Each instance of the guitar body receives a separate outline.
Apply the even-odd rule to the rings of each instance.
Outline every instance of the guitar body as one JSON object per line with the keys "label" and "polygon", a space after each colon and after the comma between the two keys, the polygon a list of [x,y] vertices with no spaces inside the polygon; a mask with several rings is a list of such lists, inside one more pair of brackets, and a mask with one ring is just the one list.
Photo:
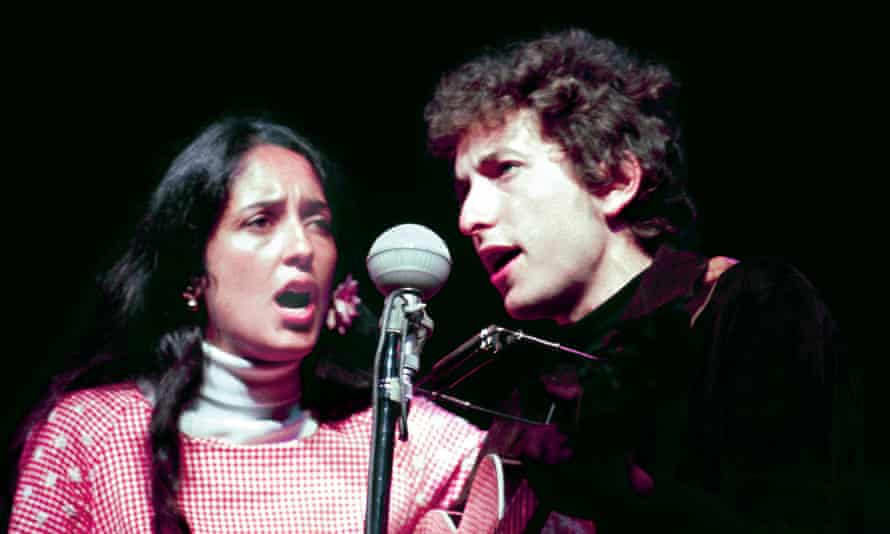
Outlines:
{"label": "guitar body", "polygon": [[440,509],[434,509],[424,515],[415,528],[414,534],[458,534],[458,530],[447,511]]}
{"label": "guitar body", "polygon": [[[538,498],[525,477],[525,468],[519,459],[528,456],[530,450],[548,454],[545,460],[532,456],[542,462],[542,466],[560,462],[564,440],[559,439],[559,423],[574,425],[578,409],[576,395],[562,394],[556,396],[542,387],[539,378],[543,372],[556,373],[549,364],[540,369],[535,365],[537,351],[527,346],[543,341],[492,325],[438,362],[439,374],[432,381],[433,389],[451,390],[468,376],[477,374],[477,380],[492,372],[498,364],[524,365],[521,373],[512,368],[511,373],[528,378],[513,385],[513,391],[499,405],[487,434],[474,475],[464,490],[466,496],[464,513],[447,513],[442,510],[427,513],[414,532],[429,534],[548,534],[557,533],[588,534],[596,532],[593,520],[568,516],[555,511],[551,506],[541,506]],[[557,374],[549,385],[578,388],[574,374]],[[503,349],[507,342],[526,341],[526,351],[516,344],[511,358],[504,358]],[[594,360],[598,357],[560,346],[572,358],[582,357]],[[507,338],[495,336],[494,343],[484,334],[491,329],[509,334]],[[456,367],[466,364],[460,372],[440,364],[448,360]],[[580,488],[560,488],[560,492],[584,491]],[[483,352],[487,357],[481,362],[475,356]],[[494,398],[503,398],[499,393]]]}
{"label": "guitar body", "polygon": [[434,510],[426,514],[417,525],[414,534],[493,534],[504,514],[505,506],[505,491],[503,465],[500,457],[495,454],[488,454],[478,463],[470,488],[466,507],[461,515],[458,528],[454,523],[448,513],[443,510]]}
{"label": "guitar body", "polygon": [[[529,534],[527,528],[538,507],[538,500],[524,478],[518,482],[512,492],[504,471],[516,467],[504,465],[510,461],[502,460],[497,454],[491,453],[481,459],[471,482],[466,506],[457,525],[448,512],[440,509],[433,510],[425,514],[414,530],[414,534]],[[539,532],[549,534],[595,534],[596,529],[592,520],[573,518],[556,513],[550,513]]]}
{"label": "guitar body", "polygon": [[523,533],[537,506],[537,500],[525,481],[520,481],[510,496],[509,485],[505,476],[505,462],[497,454],[491,453],[482,458],[477,467],[471,483],[466,506],[457,525],[445,510],[434,510],[426,514],[417,525],[413,534],[519,534]]}

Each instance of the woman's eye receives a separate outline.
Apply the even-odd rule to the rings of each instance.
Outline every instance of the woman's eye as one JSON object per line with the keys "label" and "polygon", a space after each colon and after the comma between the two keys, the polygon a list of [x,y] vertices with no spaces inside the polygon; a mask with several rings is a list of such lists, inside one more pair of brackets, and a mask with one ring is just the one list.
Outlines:
{"label": "woman's eye", "polygon": [[331,221],[324,217],[318,217],[308,220],[309,225],[316,227],[320,229],[326,233],[330,233],[332,226]]}
{"label": "woman's eye", "polygon": [[271,220],[268,216],[264,215],[258,215],[253,217],[252,217],[246,221],[245,225],[250,227],[259,228],[265,228],[271,224]]}

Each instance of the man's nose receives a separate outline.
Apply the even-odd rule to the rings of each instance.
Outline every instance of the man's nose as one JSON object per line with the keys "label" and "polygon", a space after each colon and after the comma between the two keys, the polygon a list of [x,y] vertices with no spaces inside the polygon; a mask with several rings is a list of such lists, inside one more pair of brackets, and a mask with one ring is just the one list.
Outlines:
{"label": "man's nose", "polygon": [[458,224],[460,232],[467,236],[472,236],[495,225],[498,208],[498,200],[494,188],[484,180],[471,180],[465,197],[461,205]]}

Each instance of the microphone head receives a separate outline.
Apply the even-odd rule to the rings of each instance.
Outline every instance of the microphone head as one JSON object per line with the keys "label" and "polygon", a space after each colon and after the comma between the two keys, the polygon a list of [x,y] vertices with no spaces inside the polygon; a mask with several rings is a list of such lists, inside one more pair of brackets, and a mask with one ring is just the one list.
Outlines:
{"label": "microphone head", "polygon": [[367,267],[371,279],[380,292],[386,295],[399,288],[411,288],[420,291],[424,300],[434,296],[444,284],[449,275],[452,263],[450,253],[445,243],[435,232],[424,226],[416,224],[403,224],[391,228],[382,233],[373,243],[367,257]]}

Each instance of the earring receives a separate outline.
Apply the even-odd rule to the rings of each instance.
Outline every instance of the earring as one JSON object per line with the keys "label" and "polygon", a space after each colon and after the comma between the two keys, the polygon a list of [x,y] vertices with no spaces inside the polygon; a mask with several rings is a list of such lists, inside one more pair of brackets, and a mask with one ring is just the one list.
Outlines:
{"label": "earring", "polygon": [[186,306],[189,311],[193,312],[197,312],[199,308],[199,304],[196,296],[195,295],[195,290],[190,286],[182,293],[182,297],[186,300]]}

